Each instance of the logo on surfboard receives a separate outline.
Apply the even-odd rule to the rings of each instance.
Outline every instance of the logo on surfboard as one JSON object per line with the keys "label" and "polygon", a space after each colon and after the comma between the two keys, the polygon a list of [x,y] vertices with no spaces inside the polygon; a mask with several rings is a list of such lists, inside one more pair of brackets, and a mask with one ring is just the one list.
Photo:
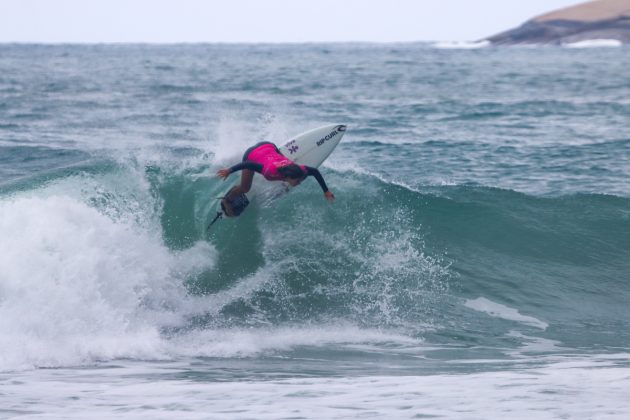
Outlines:
{"label": "logo on surfboard", "polygon": [[300,147],[296,144],[296,140],[292,140],[285,144],[285,147],[289,150],[290,154],[292,154],[296,153],[299,148]]}
{"label": "logo on surfboard", "polygon": [[339,132],[337,129],[336,130],[330,133],[321,139],[316,143],[318,147],[322,145],[327,141],[331,139],[336,136]]}

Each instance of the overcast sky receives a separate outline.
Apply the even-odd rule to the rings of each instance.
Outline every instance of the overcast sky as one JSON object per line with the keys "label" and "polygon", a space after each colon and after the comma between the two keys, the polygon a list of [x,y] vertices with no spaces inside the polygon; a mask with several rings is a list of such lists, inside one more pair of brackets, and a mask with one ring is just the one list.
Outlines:
{"label": "overcast sky", "polygon": [[428,40],[441,41],[477,40],[518,25],[538,14],[577,3],[580,0],[205,0],[0,0],[0,42],[152,42],[159,43],[182,42],[305,42],[356,41],[399,42]]}

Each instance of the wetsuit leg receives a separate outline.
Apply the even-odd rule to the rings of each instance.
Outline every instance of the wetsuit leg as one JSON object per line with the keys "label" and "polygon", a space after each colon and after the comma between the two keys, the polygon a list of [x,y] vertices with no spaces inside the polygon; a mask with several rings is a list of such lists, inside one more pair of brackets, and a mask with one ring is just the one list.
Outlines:
{"label": "wetsuit leg", "polygon": [[255,172],[251,170],[246,169],[242,171],[242,172],[240,188],[242,193],[247,193],[251,188],[252,183]]}
{"label": "wetsuit leg", "polygon": [[240,185],[236,186],[228,192],[227,198],[231,199],[243,193],[247,193],[251,188],[252,183],[255,172],[248,169],[244,169],[241,173],[241,181]]}

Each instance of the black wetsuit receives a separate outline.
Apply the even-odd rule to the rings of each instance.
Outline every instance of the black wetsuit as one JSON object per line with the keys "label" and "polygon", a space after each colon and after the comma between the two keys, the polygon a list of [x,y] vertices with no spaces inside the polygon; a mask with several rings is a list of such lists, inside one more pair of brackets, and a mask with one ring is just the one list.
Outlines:
{"label": "black wetsuit", "polygon": [[[274,144],[270,142],[261,142],[249,148],[245,153],[243,157],[243,161],[240,163],[230,167],[230,173],[236,172],[244,169],[248,169],[254,171],[258,173],[262,173],[263,165],[252,161],[247,160],[247,158],[252,151],[258,147],[265,144]],[[313,167],[305,166],[306,170],[306,176],[313,176],[317,181],[324,192],[328,192],[328,188],[321,174],[318,169]],[[276,147],[276,151],[281,154],[276,145],[273,146]]]}

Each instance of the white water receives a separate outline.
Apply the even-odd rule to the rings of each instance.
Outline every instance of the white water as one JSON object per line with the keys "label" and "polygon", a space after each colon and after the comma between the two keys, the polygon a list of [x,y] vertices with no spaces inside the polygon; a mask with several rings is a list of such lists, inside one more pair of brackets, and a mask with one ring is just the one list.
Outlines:
{"label": "white water", "polygon": [[53,195],[46,197],[21,197],[0,202],[0,294],[0,370],[27,368],[34,366],[59,366],[80,364],[123,357],[140,358],[159,358],[161,353],[158,327],[179,321],[186,301],[182,280],[187,275],[202,268],[212,261],[213,249],[203,242],[183,253],[171,253],[157,237],[131,224],[115,221],[77,199],[69,196]]}
{"label": "white water", "polygon": [[[216,257],[214,248],[206,242],[200,242],[186,251],[173,251],[164,245],[154,220],[134,217],[135,213],[151,213],[145,209],[139,210],[130,198],[142,194],[143,186],[131,186],[126,199],[112,198],[103,184],[95,188],[91,179],[70,179],[28,194],[19,195],[0,201],[0,293],[0,372],[13,372],[41,367],[93,366],[106,361],[122,359],[147,360],[171,360],[183,357],[248,357],[273,354],[303,346],[313,347],[390,344],[397,348],[420,346],[422,341],[399,334],[372,329],[363,329],[343,321],[335,321],[322,325],[262,327],[252,328],[202,328],[171,335],[161,331],[166,327],[188,326],[190,316],[218,313],[224,307],[265,287],[274,275],[272,265],[265,265],[253,275],[242,278],[230,288],[208,296],[191,296],[183,286],[188,277],[212,266]],[[92,205],[104,196],[116,201],[116,210],[108,207],[97,209]],[[80,182],[84,189],[77,188],[75,182]]]}
{"label": "white water", "polygon": [[620,47],[624,44],[622,42],[616,39],[594,39],[592,40],[587,40],[571,43],[563,44],[564,47],[571,48],[603,48]]}
{"label": "white water", "polygon": [[0,375],[0,393],[3,397],[0,417],[27,419],[108,419],[112,417],[166,419],[273,419],[300,418],[304,419],[405,418],[440,417],[458,419],[595,419],[626,420],[630,414],[630,370],[627,366],[630,354],[596,356],[588,359],[568,357],[546,362],[539,366],[479,373],[415,376],[308,377],[287,379],[225,380],[216,381],[204,379],[203,366],[197,366],[196,371],[181,363],[130,364],[94,369],[49,370]]}
{"label": "white water", "polygon": [[536,318],[520,314],[518,310],[495,302],[493,302],[488,299],[481,297],[479,298],[465,301],[464,306],[477,311],[483,312],[493,317],[504,319],[530,325],[543,330],[547,329],[548,324]]}
{"label": "white water", "polygon": [[489,41],[484,40],[482,41],[451,41],[435,42],[433,45],[434,48],[443,49],[478,49],[487,47],[491,45]]}

